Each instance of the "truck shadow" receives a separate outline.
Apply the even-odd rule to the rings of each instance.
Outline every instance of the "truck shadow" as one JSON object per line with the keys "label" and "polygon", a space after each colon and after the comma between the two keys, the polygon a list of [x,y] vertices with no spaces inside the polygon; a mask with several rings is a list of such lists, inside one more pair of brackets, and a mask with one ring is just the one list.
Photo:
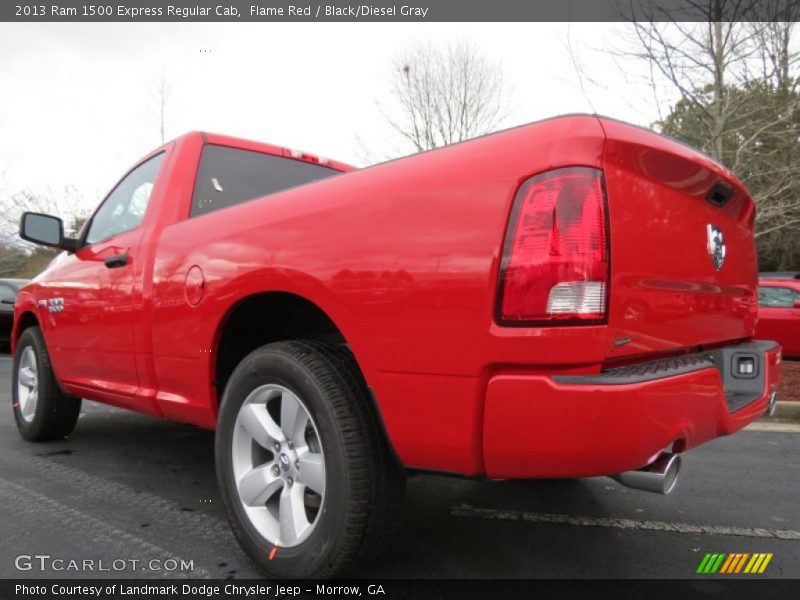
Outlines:
{"label": "truck shadow", "polygon": [[[408,477],[407,492],[397,537],[388,552],[353,575],[367,577],[488,577],[546,577],[575,576],[575,558],[601,555],[617,542],[620,531],[488,518],[472,518],[457,514],[460,506],[535,513],[607,516],[612,507],[601,492],[616,483],[603,479],[579,480],[493,481],[414,473]],[[214,466],[214,433],[188,425],[160,420],[87,402],[75,432],[66,440],[45,445],[24,444],[27,451],[129,487],[132,494],[147,492],[167,499],[183,510],[207,514],[209,518],[226,519],[216,485]],[[179,526],[163,533],[165,545],[172,536],[182,536]],[[614,567],[625,575],[625,562]],[[250,565],[241,565],[239,571],[250,570]]]}

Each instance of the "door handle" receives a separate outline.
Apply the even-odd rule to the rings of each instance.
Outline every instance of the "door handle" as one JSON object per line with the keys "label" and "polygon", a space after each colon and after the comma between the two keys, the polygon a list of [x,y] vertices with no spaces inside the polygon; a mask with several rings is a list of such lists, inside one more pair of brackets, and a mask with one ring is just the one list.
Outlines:
{"label": "door handle", "polygon": [[119,254],[121,255],[116,255],[106,258],[104,262],[105,266],[110,269],[123,267],[123,266],[127,265],[129,258],[128,254]]}

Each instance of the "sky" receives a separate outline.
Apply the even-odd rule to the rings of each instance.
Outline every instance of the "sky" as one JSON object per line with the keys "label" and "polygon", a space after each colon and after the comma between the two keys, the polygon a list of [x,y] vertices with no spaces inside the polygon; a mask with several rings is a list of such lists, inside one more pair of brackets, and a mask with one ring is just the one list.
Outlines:
{"label": "sky", "polygon": [[[0,24],[0,194],[13,194],[25,188],[38,193],[57,193],[72,186],[88,209],[96,205],[130,165],[160,144],[157,90],[162,74],[170,90],[166,107],[166,134],[168,139],[192,130],[214,131],[299,149],[360,166],[371,160],[398,153],[399,141],[384,121],[378,106],[388,98],[392,58],[403,48],[417,43],[470,41],[503,66],[511,111],[503,126],[513,126],[564,113],[596,112],[642,125],[652,124],[658,113],[651,93],[642,83],[647,65],[612,58],[605,50],[619,47],[626,25],[609,23],[361,23],[194,23]],[[579,77],[572,56],[580,63],[583,77]]]}

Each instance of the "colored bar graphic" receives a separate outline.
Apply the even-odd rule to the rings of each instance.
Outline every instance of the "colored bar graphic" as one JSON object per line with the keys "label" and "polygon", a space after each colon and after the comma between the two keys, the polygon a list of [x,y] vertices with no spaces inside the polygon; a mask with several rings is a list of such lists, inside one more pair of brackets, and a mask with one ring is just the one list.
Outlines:
{"label": "colored bar graphic", "polygon": [[746,553],[742,554],[741,559],[737,562],[735,573],[739,573],[742,569],[747,559],[748,559],[750,555],[749,553]]}
{"label": "colored bar graphic", "polygon": [[706,553],[704,557],[696,571],[696,573],[706,573],[705,569],[710,560],[711,556],[713,556],[709,553]]}
{"label": "colored bar graphic", "polygon": [[759,553],[753,554],[751,559],[745,568],[744,573],[748,574],[752,572],[757,572],[757,568],[759,567],[764,555]]}
{"label": "colored bar graphic", "polygon": [[759,569],[758,573],[763,573],[773,556],[773,553],[767,553]]}
{"label": "colored bar graphic", "polygon": [[720,570],[721,573],[727,573],[730,568],[736,557],[736,555],[734,554],[729,554],[727,559],[723,564]]}
{"label": "colored bar graphic", "polygon": [[709,556],[709,559],[704,568],[702,572],[705,573],[711,573],[714,566],[720,554],[714,553]]}
{"label": "colored bar graphic", "polygon": [[740,558],[741,554],[737,553],[733,553],[729,555],[729,562],[728,560],[720,571],[720,573],[731,573],[735,568]]}
{"label": "colored bar graphic", "polygon": [[725,553],[719,553],[718,557],[712,566],[709,572],[712,573],[716,573],[720,567],[726,555]]}
{"label": "colored bar graphic", "polygon": [[759,574],[764,572],[767,566],[773,557],[773,553],[706,553],[696,571],[701,574],[713,574],[717,573],[724,574]]}

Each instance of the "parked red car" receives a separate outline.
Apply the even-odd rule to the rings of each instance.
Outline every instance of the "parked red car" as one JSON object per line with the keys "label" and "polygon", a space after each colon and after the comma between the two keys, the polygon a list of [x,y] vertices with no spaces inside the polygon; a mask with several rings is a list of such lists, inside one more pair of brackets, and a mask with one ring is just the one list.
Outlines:
{"label": "parked red car", "polygon": [[800,359],[800,276],[795,275],[788,277],[763,277],[759,279],[759,318],[755,336],[776,340],[782,345],[784,356],[788,358]]}
{"label": "parked red car", "polygon": [[21,293],[16,303],[13,398],[18,430],[29,440],[57,439],[72,432],[83,397],[216,430],[216,462],[220,488],[235,534],[255,562],[275,577],[329,576],[351,568],[389,542],[404,488],[404,467],[490,478],[559,478],[610,475],[631,487],[667,493],[678,476],[679,453],[745,426],[768,410],[778,383],[779,345],[754,339],[757,305],[753,202],[737,178],[702,154],[646,130],[593,115],[552,119],[360,170],[287,149],[212,134],[190,133],[157,149],[125,175],[88,221],[78,239],[66,239],[59,218],[26,213],[21,224],[22,238],[65,250]]}
{"label": "parked red car", "polygon": [[16,296],[20,287],[27,283],[27,280],[17,279],[0,279],[0,345],[4,348],[10,343],[14,313],[14,307],[16,300]]}

